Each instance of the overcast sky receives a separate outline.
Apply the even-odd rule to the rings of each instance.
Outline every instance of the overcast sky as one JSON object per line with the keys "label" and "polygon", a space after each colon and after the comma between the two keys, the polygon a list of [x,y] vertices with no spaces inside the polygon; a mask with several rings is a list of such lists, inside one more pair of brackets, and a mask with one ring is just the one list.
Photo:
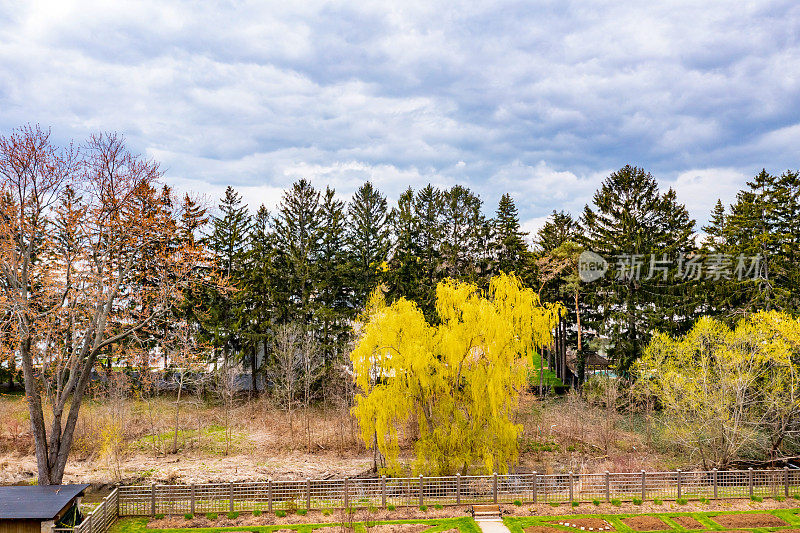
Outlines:
{"label": "overcast sky", "polygon": [[646,167],[666,187],[673,186],[694,217],[703,223],[718,196],[728,204],[745,181],[763,167],[774,172],[800,167],[800,8],[797,1],[583,2],[354,0],[342,3],[303,0],[272,2],[227,1],[43,2],[0,0],[0,134],[29,121],[52,127],[57,140],[82,139],[95,130],[124,132],[132,149],[162,162],[169,184],[208,195],[214,202],[228,184],[238,189],[252,207],[276,205],[284,188],[302,176],[320,186],[331,185],[345,198],[369,178],[393,200],[408,186],[464,184],[481,194],[490,213],[503,192],[512,192],[528,229],[535,229],[554,208],[579,213],[607,173],[628,163]]}

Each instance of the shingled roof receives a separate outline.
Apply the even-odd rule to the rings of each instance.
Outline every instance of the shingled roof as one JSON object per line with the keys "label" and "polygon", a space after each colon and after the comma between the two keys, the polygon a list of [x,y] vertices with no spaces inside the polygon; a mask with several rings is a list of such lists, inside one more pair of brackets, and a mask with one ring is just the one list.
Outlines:
{"label": "shingled roof", "polygon": [[89,484],[76,484],[74,485],[30,486],[8,486],[0,487],[0,520],[7,519],[52,520],[76,497],[83,494]]}

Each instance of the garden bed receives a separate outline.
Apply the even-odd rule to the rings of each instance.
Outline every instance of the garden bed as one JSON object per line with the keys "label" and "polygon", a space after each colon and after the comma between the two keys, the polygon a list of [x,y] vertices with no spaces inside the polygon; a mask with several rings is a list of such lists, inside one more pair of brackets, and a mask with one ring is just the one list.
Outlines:
{"label": "garden bed", "polygon": [[559,525],[587,531],[613,531],[614,529],[608,521],[598,518],[573,518],[568,518],[551,522]]}
{"label": "garden bed", "polygon": [[705,527],[695,518],[691,516],[685,515],[679,516],[670,516],[669,518],[676,523],[682,527],[690,530],[697,529],[702,529]]}
{"label": "garden bed", "polygon": [[720,515],[709,517],[715,522],[723,527],[730,528],[746,528],[769,527],[777,527],[789,525],[785,521],[778,517],[771,514],[763,513],[745,513],[743,514],[732,514]]}
{"label": "garden bed", "polygon": [[650,531],[667,530],[672,529],[671,526],[666,523],[658,517],[645,515],[640,515],[622,519],[623,523],[636,531]]}

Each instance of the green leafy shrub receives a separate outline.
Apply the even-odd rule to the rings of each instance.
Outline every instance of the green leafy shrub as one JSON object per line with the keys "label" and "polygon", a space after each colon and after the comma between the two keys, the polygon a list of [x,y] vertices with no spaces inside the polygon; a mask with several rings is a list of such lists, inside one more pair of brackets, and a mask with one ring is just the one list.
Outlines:
{"label": "green leafy shrub", "polygon": [[763,500],[763,498],[759,496],[754,496],[756,495],[750,497],[751,501],[758,502],[762,502]]}
{"label": "green leafy shrub", "polygon": [[166,516],[162,513],[157,513],[159,514],[155,514],[154,517],[156,519],[162,519]]}
{"label": "green leafy shrub", "polygon": [[234,520],[238,518],[239,516],[239,512],[237,511],[227,512],[227,518]]}
{"label": "green leafy shrub", "polygon": [[254,509],[256,510],[253,510],[252,514],[257,517],[261,515],[262,513],[263,512],[259,509]]}
{"label": "green leafy shrub", "polygon": [[518,506],[522,506],[522,502],[519,500],[515,500],[513,503],[514,505],[520,507]]}
{"label": "green leafy shrub", "polygon": [[419,506],[419,509],[424,512],[425,510],[426,512],[428,508],[426,504],[425,506],[424,504]]}
{"label": "green leafy shrub", "polygon": [[688,502],[688,500],[684,498],[679,498],[676,500],[676,504],[681,505],[686,505]]}
{"label": "green leafy shrub", "polygon": [[218,518],[218,514],[213,512],[209,512],[205,515],[208,520],[215,520]]}
{"label": "green leafy shrub", "polygon": [[615,506],[620,506],[621,504],[621,500],[619,499],[612,499],[610,503]]}
{"label": "green leafy shrub", "polygon": [[435,504],[434,507],[435,510],[442,510],[443,508],[444,507],[440,504]]}
{"label": "green leafy shrub", "polygon": [[297,512],[297,514],[301,516],[305,516],[307,513],[307,509],[298,509]]}
{"label": "green leafy shrub", "polygon": [[641,498],[634,497],[632,501],[634,502],[632,503],[636,505],[640,505],[643,503]]}
{"label": "green leafy shrub", "polygon": [[593,499],[595,500],[592,500],[592,502],[595,506],[599,506],[601,502],[597,499]]}
{"label": "green leafy shrub", "polygon": [[276,511],[275,512],[275,516],[278,517],[286,517],[286,511],[282,510],[278,510]]}
{"label": "green leafy shrub", "polygon": [[329,509],[323,509],[322,512],[323,515],[326,516],[330,516],[332,513],[333,512]]}
{"label": "green leafy shrub", "polygon": [[553,502],[549,504],[551,505],[549,506],[554,507],[558,507],[560,504],[557,502]]}
{"label": "green leafy shrub", "polygon": [[651,502],[655,505],[662,505],[663,503],[663,501],[659,499],[653,499],[653,502]]}
{"label": "green leafy shrub", "polygon": [[796,500],[800,500],[800,494],[796,494],[792,495],[792,498]]}
{"label": "green leafy shrub", "polygon": [[775,501],[782,502],[785,500],[785,497],[781,496],[776,496],[773,498]]}
{"label": "green leafy shrub", "polygon": [[387,508],[388,511],[395,511],[396,508],[395,505],[391,504],[388,504],[386,508]]}
{"label": "green leafy shrub", "polygon": [[194,518],[194,515],[191,513],[186,513],[185,512],[184,517],[186,520],[190,520]]}
{"label": "green leafy shrub", "polygon": [[573,501],[572,500],[571,505],[574,509],[575,508],[579,506],[579,502]]}
{"label": "green leafy shrub", "polygon": [[699,500],[700,503],[704,504],[708,504],[709,502],[708,498],[704,497],[701,497]]}

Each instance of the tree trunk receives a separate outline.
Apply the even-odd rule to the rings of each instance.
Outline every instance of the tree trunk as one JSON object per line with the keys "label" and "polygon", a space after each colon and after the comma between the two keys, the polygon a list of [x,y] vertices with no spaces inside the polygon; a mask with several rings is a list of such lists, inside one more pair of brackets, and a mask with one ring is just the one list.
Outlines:
{"label": "tree trunk", "polygon": [[251,388],[253,395],[257,397],[259,393],[257,378],[257,367],[258,347],[257,343],[253,348],[251,359],[251,374],[252,384]]}
{"label": "tree trunk", "polygon": [[178,389],[176,401],[175,420],[175,426],[173,446],[173,453],[177,453],[178,445],[179,419],[179,412],[182,389],[184,378],[184,374],[185,373],[181,372],[179,381],[178,385]]}

